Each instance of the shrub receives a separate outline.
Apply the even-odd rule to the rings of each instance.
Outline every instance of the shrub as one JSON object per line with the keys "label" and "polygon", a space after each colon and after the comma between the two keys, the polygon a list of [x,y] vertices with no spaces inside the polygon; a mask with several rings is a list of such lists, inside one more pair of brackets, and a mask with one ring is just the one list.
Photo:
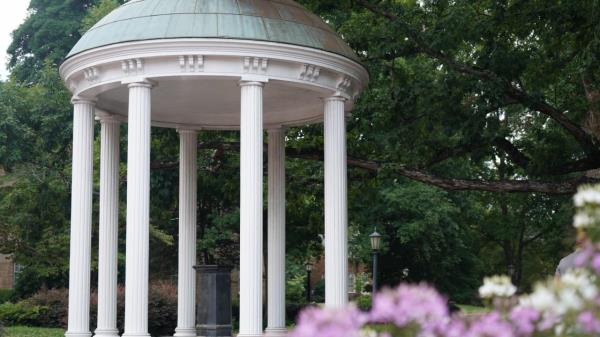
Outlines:
{"label": "shrub", "polygon": [[287,275],[289,276],[286,282],[286,300],[293,303],[300,303],[306,301],[306,274]]}
{"label": "shrub", "polygon": [[[66,329],[67,325],[68,307],[68,289],[42,289],[28,299],[26,301],[32,305],[46,308],[46,310],[39,316],[34,325],[38,327],[45,327],[56,328],[61,327]],[[91,310],[93,314],[95,312]]]}
{"label": "shrub", "polygon": [[358,308],[362,311],[371,311],[372,301],[371,295],[359,295],[355,300],[355,302]]}
{"label": "shrub", "polygon": [[0,304],[13,300],[14,296],[14,290],[10,289],[0,289]]}
{"label": "shrub", "polygon": [[4,328],[2,320],[0,320],[0,337],[4,337]]}
{"label": "shrub", "polygon": [[47,308],[42,306],[32,305],[26,301],[22,301],[17,303],[13,303],[7,302],[3,304],[0,304],[0,321],[2,321],[8,325],[35,325],[39,319],[41,315],[43,315]]}
{"label": "shrub", "polygon": [[[68,289],[43,289],[28,299],[15,304],[0,305],[0,320],[4,320],[6,324],[13,325],[17,324],[41,327],[67,328],[68,316]],[[158,281],[150,283],[149,296],[149,307],[148,311],[149,331],[152,336],[163,336],[172,334],[177,324],[177,288],[173,283],[164,281]],[[117,325],[122,334],[124,323],[124,314],[125,290],[123,286],[119,286],[117,294]],[[97,292],[93,292],[91,296],[90,315],[90,325],[94,330],[97,325]]]}
{"label": "shrub", "polygon": [[172,335],[173,332],[177,324],[177,288],[172,282],[164,281],[158,281],[152,283],[150,287],[149,308],[148,316],[149,318],[149,331],[152,336],[163,336]]}
{"label": "shrub", "polygon": [[318,303],[323,303],[325,300],[325,283],[324,279],[321,279],[314,287],[312,298],[313,302]]}

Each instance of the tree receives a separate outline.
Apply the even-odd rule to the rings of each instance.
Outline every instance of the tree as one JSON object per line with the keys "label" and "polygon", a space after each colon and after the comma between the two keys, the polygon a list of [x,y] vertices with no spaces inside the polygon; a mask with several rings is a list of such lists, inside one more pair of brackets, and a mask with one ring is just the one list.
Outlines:
{"label": "tree", "polygon": [[32,83],[38,79],[37,75],[47,62],[57,67],[81,36],[79,32],[81,25],[81,21],[86,14],[88,9],[97,0],[31,0],[29,7],[30,14],[22,25],[12,33],[13,40],[8,49],[9,61],[9,66],[11,73],[19,82]]}
{"label": "tree", "polygon": [[[580,3],[551,1],[534,2],[436,1],[378,1],[359,0],[337,2],[306,2],[311,6],[337,18],[332,20],[354,48],[364,55],[372,76],[371,90],[364,95],[356,114],[362,133],[368,135],[368,128],[379,128],[377,139],[363,138],[362,142],[375,152],[354,154],[361,167],[373,170],[387,169],[405,177],[451,190],[470,190],[536,192],[556,194],[570,194],[582,182],[596,179],[583,174],[600,167],[598,144],[596,82],[594,71],[597,67],[597,38],[595,33],[597,5],[593,2]],[[499,152],[509,155],[512,174],[504,180],[492,180],[472,174],[460,177],[445,172],[444,163],[453,158],[466,158],[480,163],[491,158]],[[389,153],[401,153],[402,157],[393,157]],[[393,151],[387,144],[403,150]]]}

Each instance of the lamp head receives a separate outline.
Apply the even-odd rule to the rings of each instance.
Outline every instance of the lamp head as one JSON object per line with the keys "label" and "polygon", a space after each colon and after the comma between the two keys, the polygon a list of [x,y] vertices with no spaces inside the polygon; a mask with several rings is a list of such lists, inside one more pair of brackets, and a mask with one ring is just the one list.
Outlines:
{"label": "lamp head", "polygon": [[370,235],[370,239],[371,245],[372,250],[376,252],[380,250],[381,241],[382,235],[375,231]]}

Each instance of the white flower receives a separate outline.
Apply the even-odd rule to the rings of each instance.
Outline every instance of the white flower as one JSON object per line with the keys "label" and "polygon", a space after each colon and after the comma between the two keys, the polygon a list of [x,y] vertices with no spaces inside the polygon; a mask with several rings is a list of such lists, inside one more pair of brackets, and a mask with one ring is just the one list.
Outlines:
{"label": "white flower", "polygon": [[560,280],[555,280],[545,284],[540,284],[536,285],[532,294],[520,298],[520,305],[531,307],[541,312],[549,313],[560,316],[564,315],[568,312],[582,310],[585,306],[586,302],[595,300],[599,292],[596,283],[596,276],[585,269],[572,269],[562,276]]}
{"label": "white flower", "polygon": [[528,301],[531,306],[535,309],[539,311],[547,311],[555,307],[557,301],[555,296],[553,292],[551,292],[548,288],[541,286],[536,286],[535,291],[528,297]]}
{"label": "white flower", "polygon": [[484,278],[484,283],[479,289],[480,297],[489,299],[497,297],[509,297],[513,296],[516,292],[516,287],[512,284],[511,279],[507,276],[494,276]]}
{"label": "white flower", "polygon": [[594,223],[594,219],[589,216],[588,214],[582,212],[578,212],[574,217],[574,221],[573,226],[576,228],[586,228],[593,224]]}
{"label": "white flower", "polygon": [[578,295],[575,289],[569,288],[564,288],[560,290],[558,295],[559,299],[556,304],[555,310],[557,314],[561,315],[571,310],[577,310],[581,309],[584,303]]}
{"label": "white flower", "polygon": [[597,190],[590,187],[585,187],[580,190],[574,197],[574,202],[576,207],[582,207],[587,204],[595,204],[600,205],[600,191]]}

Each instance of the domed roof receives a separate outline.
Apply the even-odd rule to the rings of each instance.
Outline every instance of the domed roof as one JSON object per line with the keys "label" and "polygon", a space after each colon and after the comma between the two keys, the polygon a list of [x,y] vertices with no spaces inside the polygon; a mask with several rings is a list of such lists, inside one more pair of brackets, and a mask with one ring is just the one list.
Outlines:
{"label": "domed roof", "polygon": [[341,55],[357,61],[357,55],[322,19],[291,0],[132,0],[119,7],[101,20],[84,35],[69,53],[69,57],[87,50],[118,43],[134,41],[180,38],[209,38],[255,40],[290,44],[319,49]]}

